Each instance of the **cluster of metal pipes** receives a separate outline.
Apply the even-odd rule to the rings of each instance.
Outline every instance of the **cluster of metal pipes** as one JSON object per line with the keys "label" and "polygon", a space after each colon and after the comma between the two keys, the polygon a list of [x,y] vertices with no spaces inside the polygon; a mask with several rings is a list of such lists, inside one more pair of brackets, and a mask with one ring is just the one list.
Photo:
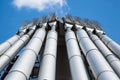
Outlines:
{"label": "cluster of metal pipes", "polygon": [[[57,55],[57,51],[58,37],[59,37],[58,33],[59,29],[58,27],[62,27],[65,31],[65,40],[66,44],[67,52],[72,80],[120,80],[120,48],[119,44],[118,44],[107,36],[102,30],[92,25],[86,24],[84,21],[84,26],[81,21],[82,20],[67,18],[69,17],[64,17],[64,19],[59,19],[55,16],[53,19],[55,20],[46,20],[42,22],[35,24],[32,23],[28,24],[20,29],[18,33],[6,41],[1,44],[0,45],[0,72],[4,71],[14,57],[19,53],[20,56],[18,58],[4,79],[5,80],[29,80],[33,68],[35,64],[35,62],[39,54],[42,56],[41,58],[38,76],[38,80],[56,80],[56,69]],[[45,43],[45,45],[43,53],[41,53],[41,48],[42,48],[44,43]],[[57,25],[60,23],[64,25],[62,26]],[[22,49],[21,53],[18,52]]]}

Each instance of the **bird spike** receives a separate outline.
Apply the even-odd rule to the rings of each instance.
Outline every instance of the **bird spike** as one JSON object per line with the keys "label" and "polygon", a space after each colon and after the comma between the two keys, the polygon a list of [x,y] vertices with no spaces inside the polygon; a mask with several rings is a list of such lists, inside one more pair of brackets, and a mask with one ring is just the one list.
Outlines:
{"label": "bird spike", "polygon": [[79,17],[74,17],[73,21],[75,21],[73,22],[79,25],[83,26],[83,22],[81,18]]}
{"label": "bird spike", "polygon": [[72,23],[73,21],[73,19],[71,15],[69,14],[68,14],[64,17],[67,19],[69,19]]}
{"label": "bird spike", "polygon": [[48,17],[46,16],[41,17],[39,20],[38,20],[40,24],[45,23],[48,21]]}
{"label": "bird spike", "polygon": [[32,21],[33,25],[35,25],[39,24],[39,19],[38,18],[34,18]]}
{"label": "bird spike", "polygon": [[73,19],[71,15],[67,14],[68,15],[64,15],[66,16],[62,18],[64,22],[66,22],[72,24],[73,24]]}
{"label": "bird spike", "polygon": [[92,21],[92,22],[95,26],[97,29],[102,30],[102,28],[100,26],[102,25],[100,23],[96,21]]}
{"label": "bird spike", "polygon": [[49,21],[53,21],[57,19],[57,17],[55,13],[51,13],[49,16]]}

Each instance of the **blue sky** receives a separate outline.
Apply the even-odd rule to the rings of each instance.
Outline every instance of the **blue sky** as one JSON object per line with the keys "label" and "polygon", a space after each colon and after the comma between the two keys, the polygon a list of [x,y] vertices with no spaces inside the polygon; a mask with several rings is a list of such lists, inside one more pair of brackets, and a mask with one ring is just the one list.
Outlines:
{"label": "blue sky", "polygon": [[[120,44],[120,25],[119,26],[120,20],[120,0],[67,0],[66,2],[67,8],[58,9],[57,11],[62,11],[62,13],[57,12],[59,13],[57,14],[63,15],[67,12],[73,16],[78,16],[82,18],[87,18],[91,20],[95,20],[99,22],[102,26],[103,29],[107,34],[109,36],[118,43]],[[14,5],[13,4],[13,0],[0,0],[0,43],[1,43],[9,38],[15,34],[18,29],[22,24],[24,21],[28,21],[33,19],[34,18],[38,18],[44,15],[46,15],[50,13],[50,12],[55,9],[51,9],[53,10],[46,9],[41,11],[39,11],[36,9],[31,9],[24,7],[20,9],[19,9]]]}

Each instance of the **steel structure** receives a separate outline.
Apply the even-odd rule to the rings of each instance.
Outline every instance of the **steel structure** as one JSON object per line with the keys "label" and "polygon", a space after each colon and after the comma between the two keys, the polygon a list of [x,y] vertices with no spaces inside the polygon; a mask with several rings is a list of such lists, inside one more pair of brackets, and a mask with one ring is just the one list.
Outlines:
{"label": "steel structure", "polygon": [[51,15],[47,17],[45,16],[40,19],[31,22],[23,25],[14,36],[4,42],[0,44],[0,80],[120,80],[120,48],[119,44],[118,44],[105,34],[105,33],[101,28],[99,24],[94,21],[80,19],[79,17],[71,17],[70,15],[66,15],[66,16],[62,18],[58,18],[55,14],[51,14]]}

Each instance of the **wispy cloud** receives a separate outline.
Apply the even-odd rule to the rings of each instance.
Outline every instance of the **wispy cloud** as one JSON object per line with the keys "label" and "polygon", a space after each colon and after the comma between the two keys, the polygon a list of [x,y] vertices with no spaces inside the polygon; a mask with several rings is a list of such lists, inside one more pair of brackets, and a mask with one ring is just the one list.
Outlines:
{"label": "wispy cloud", "polygon": [[56,12],[60,11],[60,13],[63,13],[65,9],[66,11],[64,12],[68,12],[69,8],[68,9],[67,1],[65,0],[13,0],[13,4],[19,9],[23,8],[34,9],[38,10],[40,12],[45,10],[49,10],[50,12],[54,12],[52,11]]}

